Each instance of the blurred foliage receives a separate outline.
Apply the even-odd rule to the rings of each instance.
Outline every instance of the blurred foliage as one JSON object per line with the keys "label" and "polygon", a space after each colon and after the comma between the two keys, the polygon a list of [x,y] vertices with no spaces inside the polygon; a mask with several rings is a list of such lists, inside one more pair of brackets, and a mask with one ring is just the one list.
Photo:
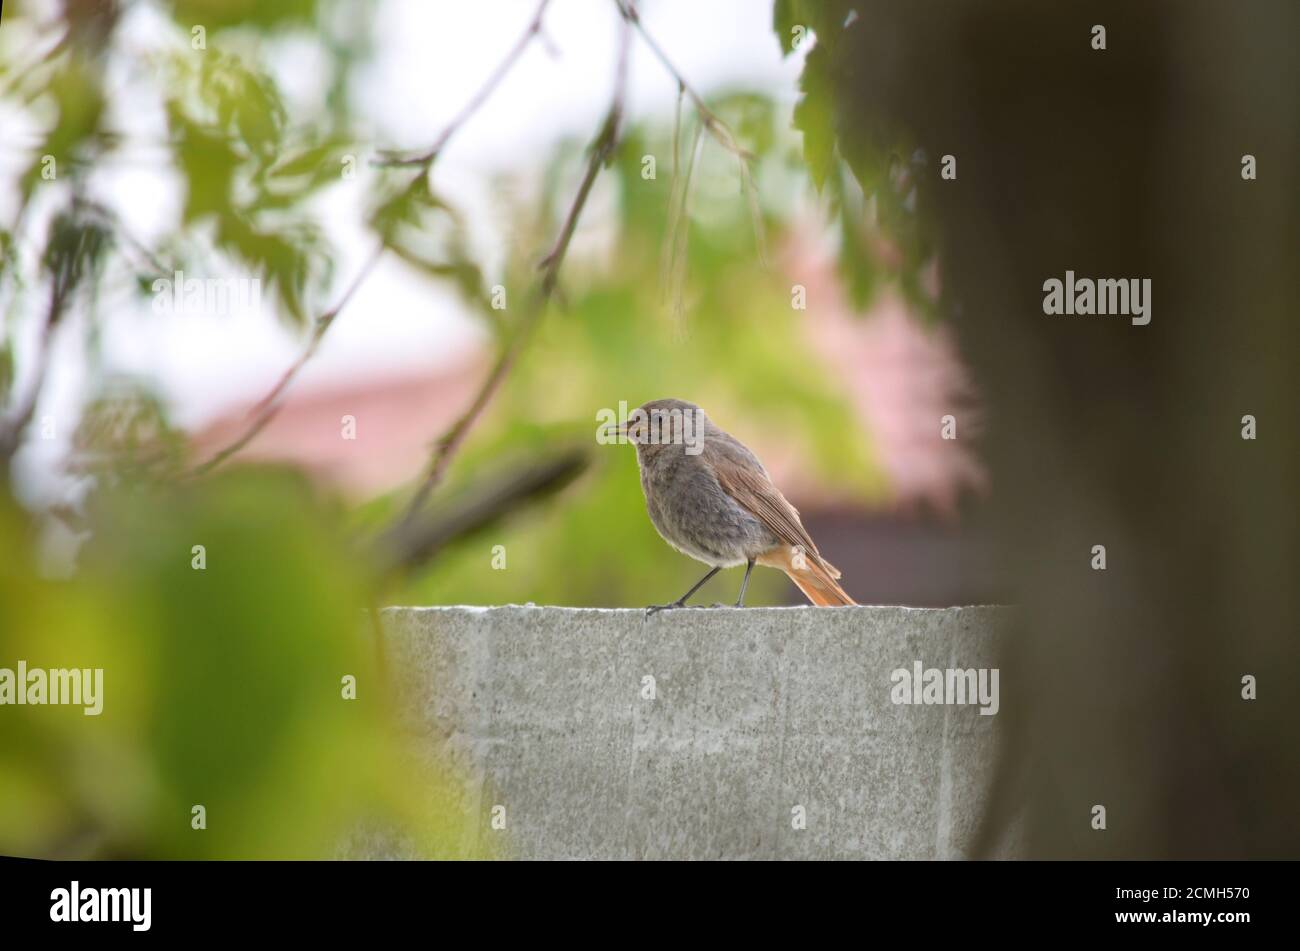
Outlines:
{"label": "blurred foliage", "polygon": [[[12,507],[0,512],[0,667],[103,668],[103,711],[87,717],[78,706],[6,706],[0,738],[0,854],[212,858],[328,857],[358,820],[383,819],[408,833],[424,856],[460,856],[475,819],[457,807],[458,789],[447,774],[413,768],[387,716],[385,687],[365,620],[365,587],[337,530],[337,514],[300,477],[244,471],[182,488],[140,484],[99,494],[89,515],[94,528],[72,580],[51,581],[35,572],[34,526]],[[205,806],[207,829],[191,829],[191,808]],[[344,676],[356,677],[356,700],[343,697]],[[195,545],[202,545],[205,568],[195,568]]]}
{"label": "blurred foliage", "polygon": [[[239,469],[197,481],[165,403],[135,382],[118,379],[89,360],[90,395],[74,433],[72,471],[91,478],[85,510],[33,518],[0,494],[0,666],[104,668],[108,701],[100,718],[70,707],[9,708],[0,737],[0,852],[36,855],[275,857],[326,855],[358,820],[373,818],[402,830],[425,855],[463,855],[478,840],[479,817],[465,813],[460,780],[435,764],[414,766],[389,717],[365,608],[373,601],[374,540],[407,501],[401,491],[352,508],[288,474]],[[491,274],[473,253],[477,230],[440,179],[440,167],[369,169],[349,86],[370,53],[373,10],[349,0],[165,0],[143,5],[76,0],[49,18],[29,4],[6,8],[0,44],[0,100],[26,114],[36,139],[15,147],[17,216],[0,230],[0,410],[13,406],[15,314],[42,311],[51,327],[75,307],[91,354],[98,333],[94,301],[114,276],[139,295],[176,267],[261,277],[279,320],[304,328],[330,304],[333,252],[316,217],[317,199],[330,187],[364,188],[372,235],[426,279],[451,284],[502,347],[512,338],[581,177],[584,143],[568,142],[540,161],[540,199],[524,199],[536,182],[499,189],[509,248],[500,273]],[[806,224],[811,179],[833,214],[849,288],[861,304],[890,276],[913,290],[871,216],[908,213],[906,182],[883,165],[870,189],[845,171],[825,101],[824,57],[814,48],[793,122],[805,141],[801,157],[788,110],[749,92],[708,98],[738,147],[725,149],[693,113],[671,126],[629,127],[595,186],[549,308],[434,500],[433,513],[479,497],[482,486],[570,447],[596,444],[597,411],[669,396],[690,399],[760,453],[784,453],[846,497],[875,502],[887,491],[860,423],[811,346],[779,260],[795,219]],[[383,595],[392,603],[540,602],[637,607],[678,596],[703,570],[662,543],[646,516],[632,447],[595,445],[596,463],[553,500],[459,538]],[[123,62],[142,65],[160,119],[154,171],[181,184],[178,214],[147,247],[127,232],[95,182],[95,168],[139,159],[113,120]],[[291,101],[275,79],[276,45],[292,38],[320,51],[319,101]],[[68,534],[64,518],[86,539],[65,577],[49,578],[43,542]],[[140,58],[121,25],[144,9],[161,18],[164,41]],[[750,583],[749,604],[784,602],[787,581],[764,569]],[[740,574],[734,571],[700,592],[699,601],[733,601]],[[208,830],[190,830],[190,807],[206,806]],[[341,699],[343,675],[357,676],[359,700]],[[505,287],[507,307],[490,307],[487,286]],[[915,271],[926,256],[920,242],[902,255]],[[191,567],[193,545],[205,545],[207,568]],[[492,570],[495,545],[505,546],[507,571]]]}
{"label": "blurred foliage", "polygon": [[[0,36],[0,100],[26,117],[37,131],[37,139],[5,144],[26,162],[14,183],[19,209],[16,226],[2,231],[0,272],[11,294],[7,310],[18,313],[27,284],[10,244],[40,242],[48,204],[60,204],[83,219],[92,212],[78,201],[92,191],[93,169],[115,163],[139,163],[140,150],[161,147],[185,189],[181,216],[157,242],[178,265],[186,258],[210,272],[233,268],[262,279],[285,322],[301,325],[322,308],[319,297],[330,286],[333,253],[309,210],[312,200],[356,166],[356,143],[346,86],[370,48],[369,19],[361,5],[334,0],[279,0],[275,3],[184,0],[151,4],[76,1],[63,4],[58,16],[36,4],[6,5],[4,34]],[[126,141],[108,98],[121,92],[108,79],[126,69],[147,77],[166,124],[163,142]],[[310,43],[321,52],[320,103],[288,103],[272,74],[278,44],[289,38]],[[120,24],[147,11],[172,16],[172,31],[164,42],[144,52],[128,45]],[[113,263],[134,276],[133,286],[145,293],[161,270],[158,258],[145,262],[121,243]],[[117,108],[140,109],[139,90],[132,99],[122,96]],[[6,321],[0,345],[14,332]]]}
{"label": "blurred foliage", "polygon": [[304,295],[312,275],[322,287],[330,274],[319,228],[304,214],[289,214],[322,186],[339,180],[342,170],[337,156],[346,152],[346,141],[332,137],[301,136],[302,141],[291,141],[287,133],[285,108],[271,78],[248,68],[238,59],[212,50],[197,59],[188,52],[174,55],[169,65],[173,73],[166,105],[169,124],[188,191],[181,222],[187,229],[211,221],[215,247],[230,255],[274,288],[287,318],[298,323],[307,319]]}
{"label": "blurred foliage", "polygon": [[386,247],[426,276],[452,280],[464,299],[483,312],[489,312],[481,271],[469,253],[465,225],[455,207],[431,190],[429,175],[418,174],[403,186],[381,196],[370,222]]}
{"label": "blurred foliage", "polygon": [[123,380],[106,390],[86,407],[73,437],[74,465],[78,471],[99,476],[113,483],[159,482],[179,476],[185,467],[185,435],[173,429],[167,421],[167,407],[156,395],[136,382]]}
{"label": "blurred foliage", "polygon": [[[165,404],[141,385],[102,373],[90,365],[91,393],[74,433],[70,470],[93,478],[85,505],[34,515],[16,505],[7,479],[0,478],[0,668],[103,668],[103,713],[87,717],[80,706],[5,706],[0,731],[0,854],[59,857],[196,858],[329,857],[359,828],[400,835],[410,854],[431,857],[486,857],[461,777],[419,756],[396,725],[369,609],[372,577],[364,555],[344,533],[342,507],[294,474],[240,469],[200,481],[186,477],[185,437],[171,426]],[[282,319],[302,323],[317,312],[332,258],[309,206],[356,162],[346,86],[370,44],[364,6],[331,0],[289,0],[275,3],[196,0],[142,4],[74,0],[60,4],[6,3],[0,39],[0,100],[24,116],[35,137],[5,144],[19,160],[7,182],[18,213],[0,232],[0,430],[31,389],[11,394],[20,314],[40,315],[48,331],[75,315],[89,345],[98,337],[93,303],[110,278],[126,273],[136,294],[183,260],[248,272],[270,285]],[[165,133],[157,174],[173,169],[184,187],[179,216],[152,251],[129,234],[95,187],[95,169],[117,162],[139,162],[140,143],[124,141],[113,114],[126,64],[151,82]],[[291,36],[323,51],[320,103],[289,105],[272,75],[276,44]],[[142,60],[121,26],[132,16],[172,15],[173,31]],[[53,553],[75,535],[80,543],[75,565]],[[195,804],[206,809],[206,829],[190,827]],[[356,699],[345,699],[343,677],[356,677]],[[195,49],[194,25],[206,30],[206,49]],[[204,546],[205,567],[195,567],[195,545]]]}
{"label": "blurred foliage", "polygon": [[802,135],[805,162],[816,189],[826,194],[841,231],[840,273],[856,306],[865,308],[885,280],[893,280],[916,312],[934,320],[940,311],[935,302],[937,294],[927,281],[927,269],[934,266],[935,242],[928,218],[918,206],[917,175],[934,172],[939,156],[929,156],[917,148],[904,130],[881,124],[877,116],[848,126],[836,121],[836,78],[843,74],[841,59],[846,32],[863,28],[852,0],[775,0],[772,27],[785,53],[808,49],[800,79],[801,98],[794,111],[794,126]]}

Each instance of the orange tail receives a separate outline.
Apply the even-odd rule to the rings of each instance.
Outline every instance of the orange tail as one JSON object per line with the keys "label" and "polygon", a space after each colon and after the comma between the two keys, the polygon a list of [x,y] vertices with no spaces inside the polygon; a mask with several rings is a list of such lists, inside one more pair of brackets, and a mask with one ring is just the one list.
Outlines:
{"label": "orange tail", "polygon": [[793,551],[784,545],[759,558],[758,562],[784,571],[813,605],[830,607],[855,605],[856,603],[835,580],[841,575],[838,570],[814,553],[804,553],[802,567],[794,567]]}
{"label": "orange tail", "polygon": [[835,580],[828,576],[819,578],[811,570],[797,571],[792,569],[785,572],[814,605],[831,607],[852,605],[856,604]]}

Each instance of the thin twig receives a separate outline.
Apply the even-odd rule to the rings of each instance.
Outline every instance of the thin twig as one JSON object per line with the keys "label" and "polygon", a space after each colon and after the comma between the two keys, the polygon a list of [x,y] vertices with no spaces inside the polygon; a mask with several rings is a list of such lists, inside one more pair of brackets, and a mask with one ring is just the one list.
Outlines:
{"label": "thin twig", "polygon": [[422,509],[430,494],[442,480],[448,467],[484,410],[512,368],[541,318],[554,291],[560,270],[578,221],[599,171],[607,162],[616,144],[624,107],[630,47],[630,28],[624,25],[614,91],[609,109],[591,148],[585,172],[555,243],[540,264],[543,276],[526,304],[525,311],[513,336],[501,352],[468,408],[437,442],[427,473],[412,498],[402,519],[404,523],[411,523]]}
{"label": "thin twig", "polygon": [[33,382],[23,403],[6,419],[0,422],[0,467],[6,466],[21,444],[23,435],[34,416],[49,368],[51,346],[54,332],[60,321],[69,289],[56,273],[51,279],[50,301],[38,339]]}
{"label": "thin twig", "polygon": [[680,170],[680,152],[682,101],[685,96],[685,88],[679,84],[676,103],[672,136],[672,158],[671,179],[666,226],[667,235],[661,250],[660,277],[659,286],[665,302],[669,298],[668,279],[673,267],[677,236],[677,224],[678,192],[682,185]]}
{"label": "thin twig", "polygon": [[728,126],[713,112],[667,56],[663,49],[645,28],[635,7],[631,0],[615,0],[622,17],[634,27],[655,56],[678,83],[679,87],[690,97],[698,112],[704,127],[718,143],[731,152],[746,159],[753,159],[753,154],[739,145]]}
{"label": "thin twig", "polygon": [[316,321],[310,338],[302,353],[282,375],[267,395],[250,410],[249,417],[251,421],[246,430],[235,440],[189,473],[192,477],[204,475],[241,450],[259,434],[278,413],[282,406],[280,399],[297,375],[316,353],[326,332],[378,262],[383,250],[382,243],[371,254],[356,276],[333,307],[321,315]]}
{"label": "thin twig", "polygon": [[514,66],[533,39],[541,33],[544,14],[551,0],[541,0],[533,16],[525,30],[505,57],[498,65],[486,82],[449,124],[430,148],[421,153],[411,156],[404,156],[394,153],[384,153],[383,157],[374,160],[372,164],[379,167],[414,166],[429,166],[446,146],[451,137],[487,99]]}
{"label": "thin twig", "polygon": [[[737,157],[740,167],[741,186],[747,201],[755,235],[756,249],[761,264],[767,266],[766,244],[762,230],[762,216],[748,163],[755,158],[754,154],[740,145],[728,125],[710,109],[704,99],[687,81],[643,24],[632,0],[614,0],[626,22],[632,23],[654,55],[677,82],[679,89],[678,108],[680,112],[680,98],[683,93],[691,98],[704,130],[725,149]],[[679,117],[675,120],[674,141],[674,155],[676,155],[676,134],[680,121]]]}
{"label": "thin twig", "polygon": [[108,227],[112,228],[117,236],[123,239],[135,252],[141,256],[155,273],[160,275],[173,273],[176,269],[165,264],[138,238],[133,235],[125,226],[120,217],[114,210],[93,199],[77,198],[77,204],[100,216]]}
{"label": "thin twig", "polygon": [[671,206],[668,220],[669,234],[667,241],[668,255],[662,281],[665,302],[670,303],[672,316],[678,322],[679,330],[684,313],[684,294],[690,224],[689,209],[695,178],[694,172],[699,162],[705,140],[701,127],[697,125],[692,136],[685,169],[677,189],[676,204]]}
{"label": "thin twig", "polygon": [[757,189],[753,182],[752,173],[746,160],[739,156],[737,159],[741,177],[741,189],[746,198],[751,219],[751,226],[755,234],[756,252],[760,266],[768,267],[768,258],[763,219],[761,208],[759,203]]}
{"label": "thin twig", "polygon": [[[302,354],[285,372],[270,391],[250,412],[250,425],[240,436],[190,473],[193,477],[205,474],[241,450],[257,436],[279,412],[281,396],[302,369],[318,350],[322,339],[339,313],[372,270],[384,249],[380,244],[336,305],[317,320],[311,337]],[[540,33],[543,16],[550,0],[541,0],[527,29],[484,86],[466,105],[429,150],[415,157],[378,160],[373,164],[392,166],[420,166],[412,185],[426,172],[428,167],[454,134],[483,103],[512,67],[532,38]]]}

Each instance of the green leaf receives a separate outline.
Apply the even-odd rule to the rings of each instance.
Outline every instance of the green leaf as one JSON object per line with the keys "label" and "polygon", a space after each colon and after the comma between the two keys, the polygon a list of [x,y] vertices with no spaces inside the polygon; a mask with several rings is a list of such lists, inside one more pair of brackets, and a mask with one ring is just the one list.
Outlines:
{"label": "green leaf", "polygon": [[431,190],[427,175],[422,174],[380,203],[371,216],[371,225],[387,247],[408,263],[431,277],[452,279],[466,300],[478,306],[486,305],[482,274],[470,254],[462,220],[454,208]]}
{"label": "green leaf", "polygon": [[98,223],[85,221],[72,212],[62,212],[54,218],[42,261],[44,268],[55,280],[60,292],[66,297],[87,278],[97,279],[106,254],[113,241],[112,233]]}
{"label": "green leaf", "polygon": [[233,254],[270,285],[294,322],[301,323],[307,318],[304,296],[309,277],[316,271],[324,271],[325,267],[313,268],[313,258],[323,264],[326,259],[323,241],[318,229],[311,225],[300,224],[271,231],[255,227],[241,214],[222,215],[217,232],[218,245]]}
{"label": "green leaf", "polygon": [[836,142],[833,101],[831,95],[832,86],[829,74],[829,54],[819,42],[808,54],[800,81],[801,99],[794,109],[793,120],[794,127],[803,134],[804,158],[815,187],[821,192],[836,160]]}
{"label": "green leaf", "polygon": [[775,0],[773,11],[773,28],[778,44],[781,48],[783,56],[788,56],[793,50],[793,40],[796,28],[801,26],[806,28],[810,25],[804,15],[803,3],[799,0]]}
{"label": "green leaf", "polygon": [[197,93],[199,101],[215,116],[217,129],[236,137],[254,153],[269,156],[277,151],[286,120],[286,112],[278,91],[270,77],[249,67],[236,57],[210,52],[204,56],[197,78]]}
{"label": "green leaf", "polygon": [[231,208],[233,182],[240,160],[225,137],[214,133],[190,119],[174,104],[170,104],[168,113],[176,143],[176,156],[188,187],[181,223],[188,225],[207,215],[225,213]]}
{"label": "green leaf", "polygon": [[45,156],[52,156],[55,161],[54,169],[59,178],[63,178],[67,169],[74,164],[81,146],[92,139],[98,132],[105,105],[103,92],[94,75],[78,60],[69,59],[54,73],[47,90],[53,96],[58,118],[43,144],[37,150],[20,183],[22,194],[27,197],[35,187],[45,181],[43,174],[47,166]]}

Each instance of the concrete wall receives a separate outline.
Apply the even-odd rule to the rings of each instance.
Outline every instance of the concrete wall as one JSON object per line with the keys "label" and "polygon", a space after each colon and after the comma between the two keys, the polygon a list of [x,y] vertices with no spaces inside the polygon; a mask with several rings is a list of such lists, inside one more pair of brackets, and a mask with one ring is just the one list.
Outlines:
{"label": "concrete wall", "polygon": [[[506,850],[520,858],[804,858],[953,858],[963,856],[977,823],[990,774],[998,716],[981,716],[976,706],[898,705],[891,701],[891,672],[897,668],[992,668],[993,644],[1008,608],[686,609],[646,617],[642,611],[509,606],[494,608],[393,608],[385,611],[389,655],[407,724],[428,750],[448,757],[470,776],[470,801],[482,817],[481,836],[506,836]],[[505,806],[506,832],[491,830],[492,806]],[[796,806],[803,807],[807,828],[793,829]],[[655,699],[642,696],[653,676]]]}

